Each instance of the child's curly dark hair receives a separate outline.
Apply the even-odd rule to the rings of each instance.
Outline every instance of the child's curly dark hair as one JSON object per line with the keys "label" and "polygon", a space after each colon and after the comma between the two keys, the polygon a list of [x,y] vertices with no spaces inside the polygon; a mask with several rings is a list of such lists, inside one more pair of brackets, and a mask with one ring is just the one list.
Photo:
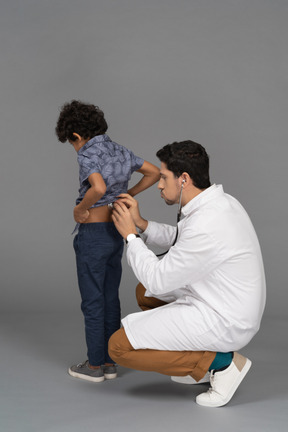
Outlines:
{"label": "child's curly dark hair", "polygon": [[91,104],[87,104],[73,99],[70,103],[66,103],[62,106],[55,130],[57,136],[60,142],[71,141],[75,141],[76,139],[73,133],[77,133],[84,139],[90,139],[97,135],[102,135],[108,130],[108,126],[104,117],[104,113],[98,108],[100,107]]}

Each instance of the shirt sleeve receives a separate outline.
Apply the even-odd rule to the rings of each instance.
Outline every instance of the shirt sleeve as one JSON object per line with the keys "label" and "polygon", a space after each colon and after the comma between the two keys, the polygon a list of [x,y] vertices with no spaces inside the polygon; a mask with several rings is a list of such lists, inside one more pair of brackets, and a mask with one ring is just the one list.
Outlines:
{"label": "shirt sleeve", "polygon": [[131,172],[132,172],[136,171],[141,168],[144,162],[144,159],[139,157],[135,155],[134,154],[131,150],[129,150],[131,161]]}
{"label": "shirt sleeve", "polygon": [[223,259],[223,254],[219,245],[206,233],[198,233],[194,231],[189,227],[184,227],[180,237],[176,243],[160,261],[153,252],[148,249],[141,239],[137,239],[129,243],[127,250],[127,259],[137,278],[153,296],[162,295],[196,282],[206,275],[219,265]]}

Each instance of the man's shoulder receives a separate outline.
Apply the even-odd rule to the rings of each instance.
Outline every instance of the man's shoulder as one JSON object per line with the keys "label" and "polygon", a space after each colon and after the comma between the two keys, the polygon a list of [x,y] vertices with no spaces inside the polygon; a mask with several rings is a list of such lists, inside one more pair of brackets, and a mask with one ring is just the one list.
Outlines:
{"label": "man's shoulder", "polygon": [[217,225],[222,223],[231,212],[231,206],[229,197],[228,195],[228,200],[226,194],[222,194],[222,195],[214,198],[214,197],[196,206],[186,210],[186,214],[183,220],[186,228],[196,232],[210,233],[217,229]]}

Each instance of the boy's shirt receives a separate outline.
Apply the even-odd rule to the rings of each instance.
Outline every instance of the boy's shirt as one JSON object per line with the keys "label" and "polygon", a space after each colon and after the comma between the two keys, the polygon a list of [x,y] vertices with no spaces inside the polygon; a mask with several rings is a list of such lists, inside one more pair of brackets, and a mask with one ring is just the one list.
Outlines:
{"label": "boy's shirt", "polygon": [[95,136],[90,140],[79,150],[77,158],[79,165],[79,179],[80,183],[79,196],[76,201],[76,205],[80,203],[90,186],[88,178],[92,173],[98,173],[102,176],[107,188],[106,192],[100,200],[91,207],[99,207],[114,202],[119,194],[127,192],[129,181],[133,172],[141,168],[144,162],[142,158],[135,156],[132,151],[112,141],[107,134]]}

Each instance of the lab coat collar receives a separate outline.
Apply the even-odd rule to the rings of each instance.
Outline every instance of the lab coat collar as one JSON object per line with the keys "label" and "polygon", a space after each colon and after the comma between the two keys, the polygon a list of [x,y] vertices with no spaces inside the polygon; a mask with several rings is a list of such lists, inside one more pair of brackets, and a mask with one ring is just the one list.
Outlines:
{"label": "lab coat collar", "polygon": [[213,184],[191,200],[183,207],[181,211],[183,216],[187,216],[187,215],[192,213],[198,209],[200,207],[205,204],[209,201],[224,194],[223,187],[224,186],[220,185]]}

